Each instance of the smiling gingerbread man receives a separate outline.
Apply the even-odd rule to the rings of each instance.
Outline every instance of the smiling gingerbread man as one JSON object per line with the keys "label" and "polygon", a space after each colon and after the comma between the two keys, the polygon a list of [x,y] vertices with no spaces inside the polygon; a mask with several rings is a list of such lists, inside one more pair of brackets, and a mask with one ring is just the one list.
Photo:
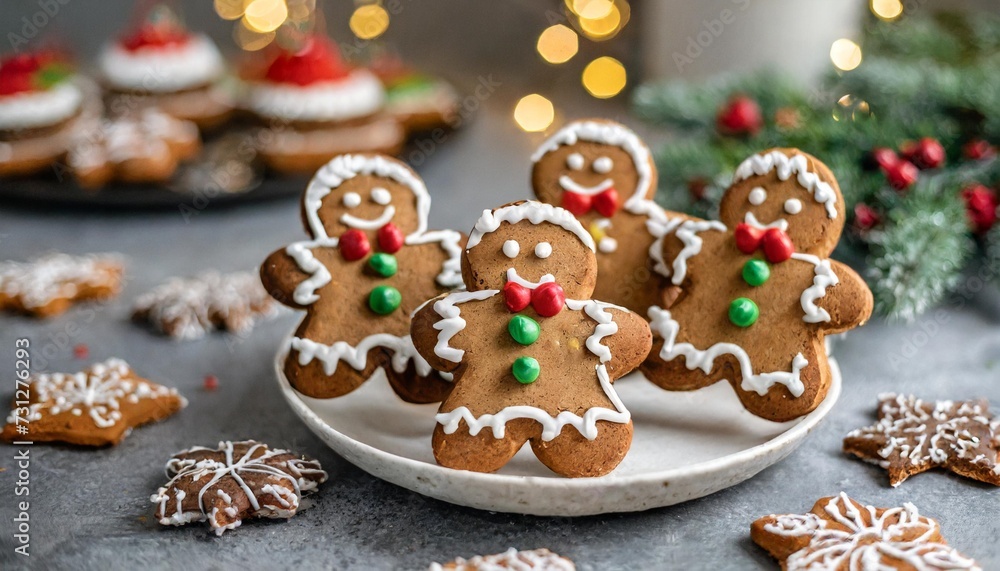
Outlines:
{"label": "smiling gingerbread man", "polygon": [[648,325],[641,316],[614,305],[590,299],[598,272],[593,240],[569,211],[543,203],[528,200],[485,211],[471,234],[462,261],[462,272],[467,291],[455,292],[430,301],[413,316],[412,335],[416,348],[435,369],[454,373],[455,388],[439,409],[432,447],[438,463],[451,468],[491,472],[503,467],[527,441],[541,462],[558,474],[573,477],[604,475],[614,469],[626,455],[632,440],[632,419],[612,387],[613,381],[637,367],[649,352],[651,337]]}
{"label": "smiling gingerbread man", "polygon": [[815,409],[825,396],[832,380],[824,336],[845,331],[866,323],[873,306],[872,294],[862,279],[848,267],[828,258],[838,241],[844,225],[844,201],[832,172],[817,159],[796,149],[773,149],[747,158],[736,170],[734,181],[720,201],[720,221],[686,220],[663,241],[663,257],[672,264],[672,286],[663,291],[663,308],[651,307],[649,315],[656,342],[642,370],[651,381],[668,390],[694,390],[725,379],[731,382],[744,406],[755,415],[779,422],[797,418]]}
{"label": "smiling gingerbread man", "polygon": [[635,133],[623,125],[608,120],[590,119],[571,122],[543,143],[533,154],[532,185],[538,200],[565,208],[575,215],[595,240],[599,271],[594,297],[624,306],[644,316],[649,306],[660,304],[658,292],[669,283],[664,276],[669,276],[670,268],[662,260],[662,237],[687,217],[665,211],[651,200],[655,192],[657,173],[648,147]]}
{"label": "smiling gingerbread man", "polygon": [[431,200],[423,181],[406,165],[388,156],[359,154],[337,156],[315,174],[302,199],[302,214],[311,240],[292,244],[271,254],[261,268],[261,278],[267,291],[280,302],[307,312],[290,343],[284,371],[293,387],[312,398],[333,398],[349,393],[382,369],[399,397],[410,402],[440,402],[453,386],[416,353],[409,336],[410,315],[423,301],[461,284],[459,257],[464,236],[452,230],[427,231],[427,221]]}

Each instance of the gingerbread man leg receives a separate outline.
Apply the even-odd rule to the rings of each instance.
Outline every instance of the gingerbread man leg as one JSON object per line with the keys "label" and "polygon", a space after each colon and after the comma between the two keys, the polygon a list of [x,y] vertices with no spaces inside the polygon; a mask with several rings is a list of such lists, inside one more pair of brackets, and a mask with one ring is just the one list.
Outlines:
{"label": "gingerbread man leg", "polygon": [[515,419],[506,424],[504,437],[496,438],[490,428],[484,428],[476,436],[470,435],[468,426],[464,420],[460,422],[457,431],[447,435],[440,423],[435,428],[432,443],[435,459],[440,465],[450,468],[490,473],[497,471],[506,464],[539,429],[533,420],[525,419]]}
{"label": "gingerbread man leg", "polygon": [[631,421],[626,424],[597,421],[598,435],[594,440],[589,440],[573,427],[567,425],[555,439],[546,442],[539,437],[531,438],[531,446],[538,459],[555,473],[569,477],[597,477],[612,472],[624,458],[630,447],[633,435],[633,425]]}
{"label": "gingerbread man leg", "polygon": [[331,376],[326,373],[323,362],[315,358],[304,364],[300,363],[298,350],[292,349],[286,359],[284,370],[287,378],[292,386],[304,395],[314,398],[336,398],[349,393],[356,389],[374,374],[381,365],[376,350],[370,351],[366,366],[363,370],[356,370],[341,361]]}
{"label": "gingerbread man leg", "polygon": [[666,361],[659,357],[664,342],[662,338],[655,338],[648,358],[640,367],[647,379],[666,390],[677,391],[697,390],[714,384],[722,379],[732,379],[736,374],[731,359],[721,356],[715,360],[714,365],[710,372],[706,374],[699,368],[689,369],[686,365],[686,358],[682,356]]}
{"label": "gingerbread man leg", "polygon": [[[397,372],[391,364],[387,364],[384,368],[389,384],[397,395],[406,402],[417,404],[424,404],[442,402],[446,399],[454,385],[452,381],[444,380],[437,371],[431,371],[428,375],[424,376],[417,373],[415,364],[411,361],[403,372]],[[390,361],[391,355],[386,352],[386,360]]]}
{"label": "gingerbread man leg", "polygon": [[818,340],[801,353],[808,363],[797,372],[804,388],[801,396],[795,397],[782,385],[773,385],[763,397],[755,391],[748,391],[741,388],[742,379],[738,371],[730,378],[732,384],[745,408],[754,415],[776,422],[784,422],[798,418],[814,410],[827,394],[831,380],[830,368],[822,340]]}

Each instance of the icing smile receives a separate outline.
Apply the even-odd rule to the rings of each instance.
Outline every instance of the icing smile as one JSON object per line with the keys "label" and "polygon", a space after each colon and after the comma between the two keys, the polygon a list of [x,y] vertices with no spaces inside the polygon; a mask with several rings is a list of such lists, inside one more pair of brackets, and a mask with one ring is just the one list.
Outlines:
{"label": "icing smile", "polygon": [[370,220],[356,217],[345,213],[340,218],[341,223],[351,228],[366,230],[371,230],[381,228],[391,221],[395,214],[395,210],[393,206],[389,205],[384,210],[382,214],[378,218]]}
{"label": "icing smile", "polygon": [[767,224],[763,224],[756,219],[752,212],[747,212],[745,216],[745,223],[753,227],[764,230],[772,228],[777,228],[783,231],[787,231],[788,227],[788,222],[784,219],[778,219]]}
{"label": "icing smile", "polygon": [[584,195],[594,195],[599,194],[611,188],[614,183],[612,179],[607,179],[595,186],[587,187],[580,185],[567,175],[562,175],[559,179],[559,185],[563,190]]}
{"label": "icing smile", "polygon": [[546,274],[541,277],[538,282],[532,282],[519,276],[515,268],[509,268],[507,271],[507,281],[512,282],[529,289],[534,289],[542,284],[546,283],[555,282],[555,277],[551,274]]}

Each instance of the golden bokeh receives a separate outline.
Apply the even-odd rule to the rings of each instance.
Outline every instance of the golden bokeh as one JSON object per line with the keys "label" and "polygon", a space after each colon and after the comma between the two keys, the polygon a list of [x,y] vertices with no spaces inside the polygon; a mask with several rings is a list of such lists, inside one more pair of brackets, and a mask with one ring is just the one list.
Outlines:
{"label": "golden bokeh", "polygon": [[233,34],[234,40],[240,48],[246,51],[256,51],[262,49],[271,43],[277,34],[273,31],[267,32],[258,32],[247,27],[244,21],[242,21],[235,26]]}
{"label": "golden bokeh", "polygon": [[582,82],[584,87],[592,96],[602,99],[613,97],[623,90],[627,82],[627,73],[621,62],[609,56],[603,56],[594,60],[587,65],[582,74]]}
{"label": "golden bokeh", "polygon": [[871,11],[879,18],[886,21],[891,21],[896,19],[903,13],[903,5],[901,0],[871,0],[870,5]]}
{"label": "golden bokeh", "polygon": [[538,38],[537,45],[537,51],[545,61],[555,64],[564,63],[573,57],[579,49],[579,42],[577,34],[571,29],[561,24],[557,24],[545,29]]}
{"label": "golden bokeh", "polygon": [[389,14],[383,7],[377,4],[369,4],[360,6],[352,13],[349,24],[352,31],[358,38],[367,40],[376,38],[381,35],[387,30],[389,23]]}
{"label": "golden bokeh", "polygon": [[245,1],[243,0],[214,0],[214,8],[217,14],[222,18],[226,20],[235,20],[240,18],[244,15]]}
{"label": "golden bokeh", "polygon": [[578,19],[579,28],[590,40],[603,41],[615,37],[626,25],[630,16],[630,8],[628,2],[624,0],[615,0],[607,13],[600,17],[590,18],[580,15]]}
{"label": "golden bokeh", "polygon": [[272,32],[278,28],[286,19],[288,15],[288,11],[285,0],[253,0],[246,7],[243,17],[243,22],[249,30],[263,33]]}
{"label": "golden bokeh", "polygon": [[514,112],[514,118],[519,127],[523,130],[529,132],[538,132],[543,131],[551,125],[555,117],[554,107],[551,101],[544,97],[538,94],[530,94],[521,98],[516,105]]}
{"label": "golden bokeh", "polygon": [[614,4],[614,0],[567,0],[566,3],[570,11],[582,18],[593,19],[597,19],[605,17],[612,11]]}
{"label": "golden bokeh", "polygon": [[858,67],[862,60],[862,54],[860,46],[852,40],[842,38],[833,42],[830,51],[830,57],[835,67],[843,71],[849,71]]}

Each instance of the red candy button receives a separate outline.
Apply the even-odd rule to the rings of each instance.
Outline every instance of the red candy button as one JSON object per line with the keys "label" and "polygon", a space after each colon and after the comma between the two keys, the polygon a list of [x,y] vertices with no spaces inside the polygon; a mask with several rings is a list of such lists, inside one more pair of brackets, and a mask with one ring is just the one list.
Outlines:
{"label": "red candy button", "polygon": [[344,233],[339,240],[339,245],[340,251],[344,259],[348,261],[354,261],[362,259],[371,252],[371,246],[367,237],[362,231],[355,229],[351,229]]}
{"label": "red candy button", "polygon": [[795,251],[794,246],[787,234],[776,228],[772,228],[765,232],[763,239],[763,248],[765,256],[770,263],[778,263],[783,262],[789,259]]}
{"label": "red candy button", "polygon": [[618,208],[618,203],[619,197],[616,189],[612,188],[600,193],[593,198],[593,208],[604,217],[610,218],[615,214]]}
{"label": "red candy button", "polygon": [[387,253],[395,253],[399,251],[403,245],[404,239],[402,232],[394,224],[390,222],[378,230],[377,234],[377,238],[380,250]]}
{"label": "red candy button", "polygon": [[565,304],[565,295],[562,287],[553,282],[540,284],[531,294],[531,303],[536,312],[541,316],[546,317],[550,317],[559,313]]}
{"label": "red candy button", "polygon": [[759,229],[744,223],[739,223],[734,232],[735,241],[738,249],[745,254],[751,254],[757,250],[764,235],[764,230]]}
{"label": "red candy button", "polygon": [[507,282],[502,289],[505,304],[508,310],[512,312],[518,312],[526,308],[531,301],[531,290],[512,282]]}
{"label": "red candy button", "polygon": [[572,213],[576,216],[580,216],[586,213],[590,210],[592,201],[590,196],[567,191],[563,193],[562,200],[562,207]]}

